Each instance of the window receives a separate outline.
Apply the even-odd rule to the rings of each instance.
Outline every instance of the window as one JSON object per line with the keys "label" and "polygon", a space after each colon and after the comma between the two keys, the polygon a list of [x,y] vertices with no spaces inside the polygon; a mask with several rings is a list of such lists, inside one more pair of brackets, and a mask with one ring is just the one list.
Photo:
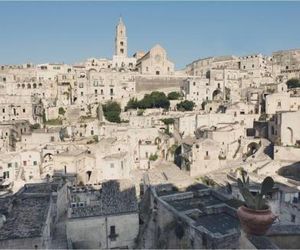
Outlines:
{"label": "window", "polygon": [[124,52],[124,49],[120,49],[121,54],[125,53]]}
{"label": "window", "polygon": [[112,226],[110,226],[110,233],[109,238],[112,240],[110,241],[115,241],[118,235],[116,233],[116,229],[114,225]]}
{"label": "window", "polygon": [[275,134],[275,130],[273,125],[271,128],[271,132],[273,136]]}
{"label": "window", "polygon": [[124,44],[123,40],[122,42],[121,40],[120,45],[123,46]]}
{"label": "window", "polygon": [[280,100],[277,104],[278,107],[281,108],[281,103]]}
{"label": "window", "polygon": [[35,165],[37,165],[37,161],[33,161],[33,165],[37,166]]}
{"label": "window", "polygon": [[23,161],[23,166],[26,166],[27,165],[27,161]]}
{"label": "window", "polygon": [[4,173],[3,171],[3,179],[9,179],[9,171],[5,171]]}
{"label": "window", "polygon": [[160,71],[156,71],[156,75],[160,75]]}
{"label": "window", "polygon": [[2,112],[5,113],[5,109],[3,107]]}
{"label": "window", "polygon": [[111,87],[110,91],[110,95],[113,95],[114,93],[113,89]]}
{"label": "window", "polygon": [[8,168],[12,167],[12,163],[8,163]]}
{"label": "window", "polygon": [[101,95],[103,95],[104,91],[103,93],[103,89],[100,90]]}
{"label": "window", "polygon": [[296,217],[294,214],[291,214],[291,222],[295,223]]}
{"label": "window", "polygon": [[27,112],[25,111],[27,110],[23,109],[23,113]]}
{"label": "window", "polygon": [[81,92],[81,96],[83,96],[83,92]]}
{"label": "window", "polygon": [[94,90],[95,94],[96,96],[97,94],[97,89]]}
{"label": "window", "polygon": [[56,141],[55,140],[54,136],[51,136],[50,141],[52,142]]}

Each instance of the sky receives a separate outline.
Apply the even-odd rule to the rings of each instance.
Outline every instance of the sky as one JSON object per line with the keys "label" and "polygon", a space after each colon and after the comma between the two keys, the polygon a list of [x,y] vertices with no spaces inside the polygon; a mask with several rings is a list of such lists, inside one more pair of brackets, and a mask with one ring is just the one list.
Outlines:
{"label": "sky", "polygon": [[128,52],[130,56],[140,50],[147,51],[156,44],[160,44],[167,50],[168,56],[175,64],[177,69],[183,68],[194,60],[217,55],[236,55],[240,56],[255,53],[261,53],[269,55],[274,51],[283,49],[300,48],[300,29],[299,24],[300,2],[185,2],[181,1],[153,2],[130,2],[126,1],[116,2],[78,2],[42,2],[0,2],[0,64],[44,63],[51,62],[77,63],[91,57],[102,58],[112,58],[114,51],[114,45],[115,27],[121,14],[127,27],[128,45]]}

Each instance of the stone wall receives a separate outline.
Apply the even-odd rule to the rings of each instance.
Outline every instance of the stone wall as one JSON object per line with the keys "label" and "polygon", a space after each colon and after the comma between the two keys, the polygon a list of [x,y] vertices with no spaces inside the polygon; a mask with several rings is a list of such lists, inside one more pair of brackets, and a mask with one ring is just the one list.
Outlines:
{"label": "stone wall", "polygon": [[296,162],[300,161],[300,148],[292,147],[275,146],[274,149],[274,160],[287,161],[292,162]]}
{"label": "stone wall", "polygon": [[178,92],[183,84],[183,77],[169,76],[148,76],[150,77],[142,76],[138,76],[135,78],[136,82],[136,91],[137,93],[145,91],[152,91],[159,90],[157,91],[167,88],[172,88],[177,89]]}
{"label": "stone wall", "polygon": [[[135,240],[138,234],[139,225],[138,220],[138,213],[133,213],[131,214],[122,214],[117,216],[99,217],[84,217],[76,219],[69,219],[67,223],[67,237],[72,241],[73,247],[78,248],[110,248],[127,247],[131,248],[134,246]],[[108,237],[110,233],[110,227],[115,225],[115,229],[117,236],[115,242]]]}

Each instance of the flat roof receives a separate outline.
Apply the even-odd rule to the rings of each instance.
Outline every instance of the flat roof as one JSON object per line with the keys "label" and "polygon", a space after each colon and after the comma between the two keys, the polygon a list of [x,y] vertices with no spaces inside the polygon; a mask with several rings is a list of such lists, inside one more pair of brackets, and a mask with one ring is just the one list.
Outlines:
{"label": "flat roof", "polygon": [[198,217],[196,221],[196,226],[201,226],[213,233],[227,234],[229,233],[233,230],[239,227],[239,220],[236,218],[226,213],[222,212],[221,213],[204,215]]}

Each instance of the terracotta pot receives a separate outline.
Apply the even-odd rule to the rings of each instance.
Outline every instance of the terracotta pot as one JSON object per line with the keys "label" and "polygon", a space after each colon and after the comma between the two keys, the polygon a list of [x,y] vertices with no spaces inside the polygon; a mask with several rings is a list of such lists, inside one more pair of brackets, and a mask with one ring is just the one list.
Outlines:
{"label": "terracotta pot", "polygon": [[244,206],[242,206],[238,208],[237,213],[238,216],[242,227],[245,233],[249,234],[258,235],[264,235],[277,217],[271,212],[270,208],[263,210],[258,210],[250,209]]}

